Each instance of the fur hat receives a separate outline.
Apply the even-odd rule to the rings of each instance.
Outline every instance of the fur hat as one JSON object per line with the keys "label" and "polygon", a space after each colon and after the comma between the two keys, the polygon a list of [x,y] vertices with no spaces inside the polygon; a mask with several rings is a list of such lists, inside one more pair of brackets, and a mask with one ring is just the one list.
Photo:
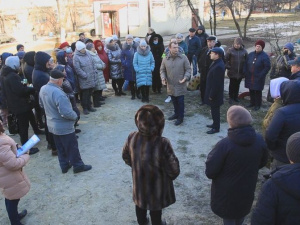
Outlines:
{"label": "fur hat", "polygon": [[140,46],[147,46],[147,44],[145,40],[142,40],[139,45]]}
{"label": "fur hat", "polygon": [[20,48],[25,46],[21,44],[18,44],[16,47],[16,48],[18,52]]}
{"label": "fur hat", "polygon": [[65,77],[63,73],[59,70],[57,69],[53,69],[50,73],[50,77],[54,79],[64,78]]}
{"label": "fur hat", "polygon": [[288,138],[286,148],[286,152],[288,159],[294,163],[300,163],[300,132],[296,132],[298,133],[295,133]]}
{"label": "fur hat", "polygon": [[105,44],[107,45],[114,39],[111,37],[107,37],[105,40]]}
{"label": "fur hat", "polygon": [[262,48],[263,50],[265,47],[265,42],[262,40],[258,40],[255,42],[255,46],[260,45]]}
{"label": "fur hat", "polygon": [[76,45],[76,48],[78,51],[82,51],[81,50],[86,48],[86,46],[83,42],[79,41],[77,41],[75,47]]}
{"label": "fur hat", "polygon": [[243,107],[241,106],[234,105],[229,108],[227,112],[227,121],[229,125],[230,128],[234,128],[246,126],[251,124],[253,120],[251,115],[249,111]]}
{"label": "fur hat", "polygon": [[292,53],[294,51],[294,47],[292,43],[288,43],[284,45],[284,49],[285,48],[291,51]]}
{"label": "fur hat", "polygon": [[278,78],[272,79],[270,82],[270,94],[273,99],[275,99],[281,96],[280,93],[280,88],[281,84],[285,81],[286,81],[290,80],[284,77],[280,77]]}
{"label": "fur hat", "polygon": [[68,42],[64,42],[60,44],[59,49],[63,49],[65,47],[69,47],[70,46]]}
{"label": "fur hat", "polygon": [[241,45],[243,44],[243,42],[242,38],[238,37],[236,39],[235,37],[234,44]]}
{"label": "fur hat", "polygon": [[183,35],[184,34],[178,33],[174,36],[179,39],[183,39]]}
{"label": "fur hat", "polygon": [[151,105],[143,105],[137,112],[135,116],[135,122],[138,129],[140,133],[144,136],[161,136],[164,128],[165,122],[164,114],[163,113],[157,106]]}
{"label": "fur hat", "polygon": [[133,39],[133,36],[129,34],[127,35],[126,36],[125,40],[129,39]]}
{"label": "fur hat", "polygon": [[88,50],[92,50],[90,49],[94,48],[94,44],[92,43],[87,43],[86,45],[86,49]]}
{"label": "fur hat", "polygon": [[9,56],[5,61],[5,65],[11,68],[12,69],[17,71],[20,67],[20,60],[18,56]]}

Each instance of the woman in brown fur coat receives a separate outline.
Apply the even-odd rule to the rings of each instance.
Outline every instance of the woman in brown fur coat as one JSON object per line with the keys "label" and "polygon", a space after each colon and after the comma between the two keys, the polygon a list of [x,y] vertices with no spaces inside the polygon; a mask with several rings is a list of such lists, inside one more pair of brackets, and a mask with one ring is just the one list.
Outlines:
{"label": "woman in brown fur coat", "polygon": [[165,121],[163,112],[157,107],[153,105],[143,105],[137,112],[135,116],[135,121],[138,131],[131,133],[128,138],[123,148],[122,156],[125,163],[132,168],[133,186],[133,200],[136,205],[136,214],[139,225],[143,225],[148,224],[147,214],[147,210],[150,210],[150,213],[152,225],[156,225],[167,224],[161,221],[162,209],[176,202],[173,180],[179,175],[180,171],[179,162],[168,139],[162,136]]}

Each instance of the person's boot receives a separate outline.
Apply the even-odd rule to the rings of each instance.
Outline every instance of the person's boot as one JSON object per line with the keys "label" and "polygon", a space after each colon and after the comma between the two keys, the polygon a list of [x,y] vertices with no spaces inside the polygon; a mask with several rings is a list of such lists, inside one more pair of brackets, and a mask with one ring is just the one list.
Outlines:
{"label": "person's boot", "polygon": [[88,115],[89,114],[89,110],[87,109],[83,109],[83,113],[84,115]]}
{"label": "person's boot", "polygon": [[121,94],[117,91],[115,91],[115,96],[121,96]]}
{"label": "person's boot", "polygon": [[92,112],[96,112],[97,110],[95,108],[91,107],[87,109],[89,110],[87,111]]}
{"label": "person's boot", "polygon": [[100,96],[98,92],[99,91],[95,91],[93,94],[93,106],[96,108],[101,107],[99,96],[100,98]]}
{"label": "person's boot", "polygon": [[52,156],[57,156],[58,154],[57,150],[53,149],[52,150]]}
{"label": "person's boot", "polygon": [[73,166],[73,172],[76,173],[84,172],[92,169],[92,166],[90,165],[84,165],[80,166],[74,168]]}

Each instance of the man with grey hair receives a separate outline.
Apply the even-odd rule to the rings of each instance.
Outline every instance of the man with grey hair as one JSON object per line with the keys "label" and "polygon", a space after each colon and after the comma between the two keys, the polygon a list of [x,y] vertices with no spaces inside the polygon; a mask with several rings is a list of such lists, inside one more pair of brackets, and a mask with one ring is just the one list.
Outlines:
{"label": "man with grey hair", "polygon": [[57,146],[59,163],[62,171],[62,173],[67,173],[69,169],[73,166],[73,172],[76,173],[87,171],[93,167],[90,165],[85,165],[82,160],[79,152],[77,138],[76,138],[74,125],[77,119],[77,114],[73,109],[71,105],[70,101],[66,94],[61,87],[64,79],[64,75],[61,71],[57,70],[52,70],[50,74],[50,79],[48,83],[41,88],[39,96],[40,100],[40,104],[42,108],[44,108],[46,114],[47,124],[49,130],[53,135],[56,147]]}

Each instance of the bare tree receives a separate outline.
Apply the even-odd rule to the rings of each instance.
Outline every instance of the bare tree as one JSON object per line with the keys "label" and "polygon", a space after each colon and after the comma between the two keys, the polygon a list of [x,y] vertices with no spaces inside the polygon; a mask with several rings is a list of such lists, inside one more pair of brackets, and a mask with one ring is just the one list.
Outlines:
{"label": "bare tree", "polygon": [[[210,19],[210,23],[211,33],[215,35],[217,35],[216,33],[216,29],[217,25],[216,18],[217,14],[216,13],[216,9],[217,5],[216,0],[209,0],[210,6],[211,6]],[[213,17],[211,17],[211,16],[211,11],[213,15]]]}

